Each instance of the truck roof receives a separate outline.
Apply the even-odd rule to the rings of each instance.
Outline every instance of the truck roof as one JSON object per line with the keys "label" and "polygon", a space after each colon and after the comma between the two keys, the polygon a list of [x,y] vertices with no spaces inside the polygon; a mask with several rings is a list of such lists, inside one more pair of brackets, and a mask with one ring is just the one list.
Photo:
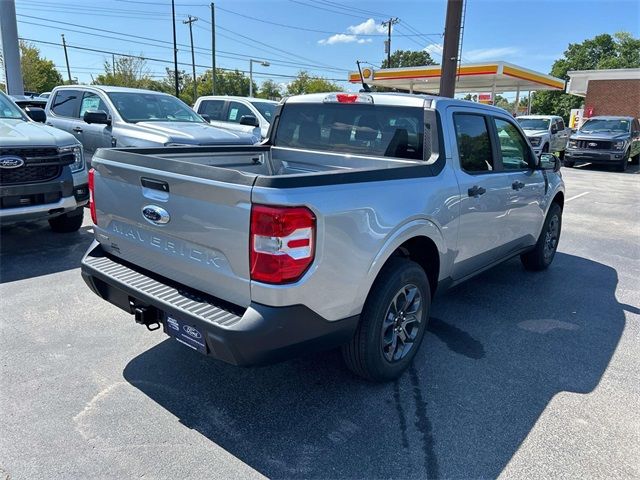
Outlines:
{"label": "truck roof", "polygon": [[522,118],[529,119],[538,119],[536,118],[545,119],[559,119],[563,118],[557,115],[521,115],[517,116],[518,119]]}
{"label": "truck roof", "polygon": [[595,116],[584,119],[587,120],[599,119],[604,120],[625,120],[630,121],[630,122],[634,120],[634,117],[630,116],[623,116],[605,115],[601,115],[599,116]]}
{"label": "truck roof", "polygon": [[66,85],[62,86],[56,87],[56,90],[69,89],[86,88],[98,90],[108,93],[149,93],[153,94],[170,95],[163,92],[145,89],[132,88],[128,87],[111,86],[103,85]]}
{"label": "truck roof", "polygon": [[497,107],[464,100],[425,94],[416,94],[396,92],[362,92],[358,93],[352,92],[329,92],[327,93],[321,93],[291,96],[283,100],[287,103],[323,103],[328,96],[339,93],[343,93],[351,95],[367,95],[373,98],[373,104],[391,106],[426,107],[435,108],[436,104],[440,107],[455,106],[468,106],[493,112],[505,113],[504,109]]}
{"label": "truck roof", "polygon": [[242,100],[251,102],[252,101],[256,101],[268,103],[278,104],[280,102],[272,100],[262,98],[228,95],[207,95],[203,96],[199,96],[196,100],[230,100],[228,99],[237,100]]}

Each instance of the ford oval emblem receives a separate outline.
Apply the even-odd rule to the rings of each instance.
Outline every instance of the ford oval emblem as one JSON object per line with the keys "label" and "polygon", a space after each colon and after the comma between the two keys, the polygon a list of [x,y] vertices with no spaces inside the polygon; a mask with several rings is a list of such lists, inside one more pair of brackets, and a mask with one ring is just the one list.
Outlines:
{"label": "ford oval emblem", "polygon": [[0,168],[7,169],[14,169],[23,166],[25,162],[22,158],[15,156],[0,156]]}
{"label": "ford oval emblem", "polygon": [[166,224],[170,221],[170,216],[168,212],[163,208],[155,205],[147,205],[142,208],[142,214],[145,219],[149,222],[153,224],[159,225]]}
{"label": "ford oval emblem", "polygon": [[598,144],[595,142],[589,142],[588,145],[590,147],[597,147]]}
{"label": "ford oval emblem", "polygon": [[183,325],[183,330],[190,336],[197,339],[201,338],[202,335],[200,333],[197,329],[189,325]]}

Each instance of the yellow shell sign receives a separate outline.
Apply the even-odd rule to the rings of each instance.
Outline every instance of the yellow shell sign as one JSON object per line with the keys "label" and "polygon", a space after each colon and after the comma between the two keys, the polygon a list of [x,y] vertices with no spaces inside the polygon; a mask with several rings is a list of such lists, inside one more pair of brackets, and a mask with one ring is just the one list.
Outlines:
{"label": "yellow shell sign", "polygon": [[362,70],[362,74],[365,79],[369,79],[372,75],[372,70],[369,68],[365,68]]}

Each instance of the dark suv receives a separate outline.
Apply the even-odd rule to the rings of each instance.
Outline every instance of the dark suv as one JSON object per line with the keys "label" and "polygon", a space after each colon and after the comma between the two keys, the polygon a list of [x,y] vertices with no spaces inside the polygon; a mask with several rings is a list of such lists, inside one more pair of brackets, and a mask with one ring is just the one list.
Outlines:
{"label": "dark suv", "polygon": [[576,133],[571,136],[568,143],[564,161],[564,165],[568,167],[574,166],[576,162],[587,162],[596,164],[613,165],[621,171],[625,171],[630,160],[637,165],[640,155],[640,125],[638,120],[632,117],[616,116],[596,116],[587,120]]}

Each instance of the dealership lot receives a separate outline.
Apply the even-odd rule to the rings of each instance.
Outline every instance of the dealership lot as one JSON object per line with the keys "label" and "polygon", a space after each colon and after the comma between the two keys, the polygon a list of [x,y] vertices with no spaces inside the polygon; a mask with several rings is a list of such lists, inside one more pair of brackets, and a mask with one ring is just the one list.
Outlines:
{"label": "dealership lot", "polygon": [[636,165],[624,174],[587,166],[562,170],[567,188],[562,237],[554,264],[544,273],[526,273],[516,258],[435,299],[429,332],[413,367],[397,382],[384,385],[366,383],[344,370],[338,352],[327,352],[266,367],[242,369],[222,364],[193,352],[159,332],[150,333],[133,322],[133,318],[94,296],[81,280],[78,264],[92,237],[89,219],[78,234],[52,234],[44,223],[3,228],[0,256],[1,333],[0,338],[0,423],[0,474],[13,479],[134,477],[219,478],[334,478],[537,477],[639,477],[638,445],[640,418],[640,278],[640,172]]}

